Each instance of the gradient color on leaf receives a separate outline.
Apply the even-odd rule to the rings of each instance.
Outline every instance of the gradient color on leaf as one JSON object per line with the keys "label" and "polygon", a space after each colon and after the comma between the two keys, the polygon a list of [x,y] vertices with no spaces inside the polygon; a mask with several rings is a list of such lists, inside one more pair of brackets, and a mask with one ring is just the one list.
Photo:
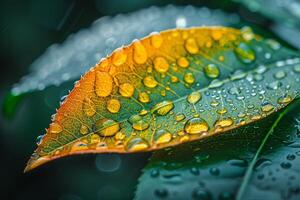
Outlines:
{"label": "gradient color on leaf", "polygon": [[37,149],[30,160],[25,170],[29,170],[51,160],[72,154],[87,153],[117,152],[122,153],[148,151],[159,149],[207,137],[251,123],[265,117],[289,104],[299,93],[300,62],[299,54],[282,47],[274,40],[267,40],[255,35],[247,28],[240,30],[218,27],[205,27],[199,28],[169,30],[159,33],[154,33],[144,39],[135,41],[129,46],[117,49],[108,57],[104,59],[83,76],[80,81],[76,83],[74,89],[61,105],[46,134],[40,141]]}

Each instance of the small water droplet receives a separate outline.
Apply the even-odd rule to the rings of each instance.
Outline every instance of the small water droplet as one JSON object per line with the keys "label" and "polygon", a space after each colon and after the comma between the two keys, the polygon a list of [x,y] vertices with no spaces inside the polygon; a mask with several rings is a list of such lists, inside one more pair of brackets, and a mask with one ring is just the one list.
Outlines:
{"label": "small water droplet", "polygon": [[160,189],[155,189],[154,193],[157,197],[162,198],[166,198],[168,195],[168,190],[164,188],[158,188]]}
{"label": "small water droplet", "polygon": [[127,55],[125,51],[123,50],[125,49],[120,48],[116,50],[115,51],[112,56],[112,62],[115,66],[119,66],[125,63],[127,59]]}
{"label": "small water droplet", "polygon": [[139,95],[138,100],[143,103],[147,103],[150,102],[150,98],[147,92],[143,92],[139,93]]}
{"label": "small water droplet", "polygon": [[39,145],[41,144],[43,139],[45,135],[39,135],[36,139],[36,144]]}
{"label": "small water droplet", "polygon": [[210,174],[214,176],[218,176],[220,174],[220,170],[217,168],[214,167],[209,170]]}
{"label": "small water droplet", "polygon": [[277,71],[274,75],[274,78],[278,79],[282,79],[286,77],[286,72],[282,70]]}
{"label": "small water droplet", "polygon": [[163,37],[158,33],[157,32],[153,32],[152,34],[151,32],[151,45],[156,48],[158,48],[162,45],[163,41]]}
{"label": "small water droplet", "polygon": [[261,109],[262,111],[267,113],[268,112],[273,111],[275,107],[270,103],[268,102],[263,102],[261,106]]}
{"label": "small water droplet", "polygon": [[175,115],[175,119],[178,123],[179,122],[185,119],[185,115],[182,113],[178,113]]}
{"label": "small water droplet", "polygon": [[286,158],[288,159],[286,160],[293,160],[297,157],[293,154],[288,154]]}
{"label": "small water droplet", "polygon": [[155,105],[151,108],[151,112],[155,114],[157,114],[163,116],[169,113],[174,107],[174,106],[173,102],[169,101],[164,101],[162,102],[161,102]]}
{"label": "small water droplet", "polygon": [[149,146],[148,142],[144,139],[140,137],[136,137],[131,139],[127,142],[126,146],[126,150],[132,152],[136,152],[145,150],[145,149],[149,148]]}
{"label": "small water droplet", "polygon": [[54,123],[51,123],[49,128],[49,132],[52,133],[56,134],[62,132],[62,130],[63,130],[61,125],[56,122],[52,122]]}
{"label": "small water droplet", "polygon": [[97,121],[94,126],[94,129],[96,133],[102,136],[109,137],[109,136],[113,136],[118,132],[120,128],[119,123],[115,122],[114,120],[108,119],[101,119]]}
{"label": "small water droplet", "polygon": [[194,54],[198,53],[199,49],[199,48],[195,39],[193,38],[188,38],[185,42],[185,48],[190,54]]}
{"label": "small water droplet", "polygon": [[169,68],[169,64],[167,60],[163,57],[156,57],[154,60],[154,69],[158,72],[163,73],[167,72]]}
{"label": "small water droplet", "polygon": [[194,73],[187,72],[189,73],[185,73],[184,76],[184,81],[189,84],[193,84],[195,82],[195,78],[193,74]]}
{"label": "small water droplet", "polygon": [[293,68],[296,73],[300,73],[300,64],[298,64],[293,67],[295,68]]}
{"label": "small water droplet", "polygon": [[292,166],[290,162],[283,162],[279,165],[284,169],[288,169],[292,167],[290,166]]}
{"label": "small water droplet", "polygon": [[152,76],[147,76],[143,79],[143,83],[146,87],[151,88],[155,88],[158,84],[158,83],[154,77]]}
{"label": "small water droplet", "polygon": [[195,188],[192,193],[192,196],[194,200],[211,200],[212,198],[212,196],[210,192],[201,188]]}
{"label": "small water droplet", "polygon": [[182,67],[183,68],[187,68],[189,66],[189,62],[187,58],[185,57],[180,57],[177,61],[178,66]]}
{"label": "small water droplet", "polygon": [[201,93],[197,91],[198,92],[193,92],[187,96],[187,101],[192,104],[194,104],[198,102],[201,98]]}
{"label": "small water droplet", "polygon": [[134,90],[135,90],[133,85],[129,83],[124,83],[120,85],[119,88],[119,93],[124,97],[128,98],[133,96],[134,92]]}
{"label": "small water droplet", "polygon": [[172,134],[167,130],[163,129],[161,129],[155,132],[155,143],[158,144],[162,144],[170,142],[172,138]]}
{"label": "small water droplet", "polygon": [[208,64],[208,65],[204,67],[204,71],[206,76],[210,78],[217,78],[219,76],[220,72],[218,67],[214,64]]}
{"label": "small water droplet", "polygon": [[292,97],[289,95],[285,95],[279,98],[278,99],[278,103],[283,104],[287,104],[291,102],[292,101]]}
{"label": "small water droplet", "polygon": [[108,100],[107,104],[107,108],[109,112],[114,113],[118,113],[121,107],[121,102],[120,104],[119,100],[115,99],[112,99]]}
{"label": "small water droplet", "polygon": [[245,43],[244,44],[243,42],[239,44],[238,47],[236,47],[234,51],[238,58],[244,63],[250,63],[254,61],[255,59],[255,54],[253,50]]}
{"label": "small water droplet", "polygon": [[230,118],[226,118],[218,120],[215,122],[215,127],[221,127],[222,128],[231,126],[233,124],[233,120],[229,117]]}
{"label": "small water droplet", "polygon": [[138,64],[142,64],[146,63],[148,56],[147,52],[145,48],[141,42],[137,40],[135,42],[134,40],[133,47],[133,60]]}

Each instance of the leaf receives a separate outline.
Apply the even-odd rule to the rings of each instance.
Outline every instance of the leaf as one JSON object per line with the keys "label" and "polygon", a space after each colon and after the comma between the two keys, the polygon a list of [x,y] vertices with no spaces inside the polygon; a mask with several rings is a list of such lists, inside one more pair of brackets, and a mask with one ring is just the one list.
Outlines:
{"label": "leaf", "polygon": [[299,111],[300,107],[300,99],[278,115],[274,115],[239,129],[235,129],[224,134],[204,140],[198,141],[168,149],[155,152],[150,160],[139,180],[140,182],[137,188],[135,199],[171,199],[175,200],[180,199],[226,199],[230,200],[235,199],[239,200],[262,199],[299,199],[300,195],[299,189],[300,185],[300,115]]}
{"label": "leaf", "polygon": [[296,0],[284,1],[262,0],[233,0],[239,2],[248,8],[251,12],[257,12],[267,17],[271,20],[275,22],[275,23],[271,25],[271,29],[280,37],[286,41],[290,44],[300,49],[300,44],[297,38],[300,34],[300,16],[299,12],[300,2]]}
{"label": "leaf", "polygon": [[255,35],[248,29],[239,30],[219,27],[205,27],[201,28],[179,29],[165,31],[159,34],[153,34],[126,47],[117,49],[113,54],[99,63],[81,78],[59,109],[44,137],[38,142],[39,146],[28,163],[26,170],[34,168],[48,161],[71,154],[88,153],[118,152],[122,153],[154,150],[204,138],[233,129],[240,127],[263,118],[284,107],[299,95],[300,58],[298,53],[286,49],[273,40],[265,40]]}
{"label": "leaf", "polygon": [[20,82],[15,85],[12,90],[13,95],[17,95],[38,90],[43,90],[49,86],[55,85],[57,86],[67,81],[77,79],[84,73],[97,63],[100,59],[111,53],[115,49],[123,45],[128,44],[134,39],[144,37],[152,32],[179,27],[187,27],[205,25],[220,25],[229,26],[239,22],[239,17],[234,14],[226,14],[219,10],[209,10],[207,7],[199,8],[191,6],[171,6],[161,7],[163,8],[153,7],[128,14],[121,14],[115,17],[104,17],[97,20],[92,24],[91,28],[80,31],[77,33],[68,37],[64,43],[60,44],[55,44],[48,48],[46,52],[35,61],[31,66],[31,73],[22,78]]}

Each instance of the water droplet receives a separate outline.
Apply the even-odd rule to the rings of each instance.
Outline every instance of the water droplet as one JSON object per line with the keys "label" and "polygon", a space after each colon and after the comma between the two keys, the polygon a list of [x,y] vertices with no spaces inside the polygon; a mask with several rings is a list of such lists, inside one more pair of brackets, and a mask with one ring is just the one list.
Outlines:
{"label": "water droplet", "polygon": [[124,97],[132,97],[134,93],[134,89],[135,90],[133,85],[129,83],[125,83],[119,86],[119,93]]}
{"label": "water droplet", "polygon": [[43,139],[45,135],[39,135],[36,139],[36,144],[39,145],[41,144]]}
{"label": "water droplet", "polygon": [[141,119],[137,121],[135,121],[132,125],[133,129],[140,131],[141,131],[145,130],[149,128],[149,123],[148,123],[145,121]]}
{"label": "water droplet", "polygon": [[228,94],[237,95],[235,94],[240,94],[241,92],[241,90],[240,89],[236,87],[231,87],[233,88],[230,88],[228,92],[230,93]]}
{"label": "water droplet", "polygon": [[209,88],[216,88],[220,87],[225,83],[217,79],[213,79],[215,80],[212,80],[209,86]]}
{"label": "water droplet", "polygon": [[193,92],[187,96],[187,100],[190,104],[194,104],[198,102],[201,98],[201,93],[197,91],[195,92]]}
{"label": "water droplet", "polygon": [[233,166],[242,167],[247,167],[248,165],[247,161],[246,160],[236,159],[231,159],[233,160],[229,160],[228,163],[229,164]]}
{"label": "water droplet", "polygon": [[168,196],[168,192],[167,189],[163,188],[158,188],[160,189],[155,189],[154,193],[157,197],[162,198],[166,198]]}
{"label": "water droplet", "polygon": [[219,105],[219,101],[213,100],[210,102],[210,105],[213,107],[215,107]]}
{"label": "water droplet", "polygon": [[223,192],[221,195],[220,193],[219,200],[231,200],[235,199],[234,195],[232,193],[228,192]]}
{"label": "water droplet", "polygon": [[145,48],[141,42],[139,41],[134,41],[133,46],[134,50],[133,48],[133,60],[138,64],[142,64],[146,63],[148,57],[147,52]]}
{"label": "water droplet", "polygon": [[239,44],[238,47],[236,47],[234,51],[237,57],[244,63],[250,63],[254,61],[255,59],[255,54],[253,50],[245,43],[244,44],[243,42]]}
{"label": "water droplet", "polygon": [[282,70],[277,71],[274,75],[274,77],[277,79],[284,79],[282,78],[286,77],[286,72]]}
{"label": "water droplet", "polygon": [[143,80],[144,85],[149,88],[155,88],[158,84],[158,83],[153,76],[146,76]]}
{"label": "water droplet", "polygon": [[214,167],[209,170],[209,171],[211,175],[218,176],[220,174],[220,170],[217,168]]}
{"label": "water droplet", "polygon": [[120,100],[115,99],[112,99],[108,100],[107,104],[107,108],[109,112],[114,113],[118,113],[121,107],[121,105],[119,101]]}
{"label": "water droplet", "polygon": [[112,91],[113,87],[113,80],[112,76],[108,73],[107,72],[103,72],[97,71],[96,73],[95,86],[95,90],[96,94],[100,97],[106,97],[110,95]]}
{"label": "water droplet", "polygon": [[269,112],[273,110],[274,110],[275,107],[270,103],[268,102],[264,102],[262,105],[261,110],[264,112]]}
{"label": "water droplet", "polygon": [[298,64],[293,67],[295,68],[293,68],[296,73],[300,73],[300,64]]}
{"label": "water droplet", "polygon": [[150,176],[154,178],[159,176],[159,174],[160,174],[158,169],[153,169],[152,171],[151,169]]}
{"label": "water droplet", "polygon": [[278,81],[274,81],[270,83],[267,85],[267,88],[272,90],[276,90],[283,85],[282,84],[282,83]]}
{"label": "water droplet", "polygon": [[159,33],[155,32],[151,34],[151,45],[156,48],[158,48],[162,45],[163,41],[163,38]]}
{"label": "water droplet", "polygon": [[126,150],[132,152],[142,151],[148,148],[149,146],[148,142],[144,139],[140,137],[136,137],[131,139],[127,142],[126,146]]}
{"label": "water droplet", "polygon": [[52,122],[54,123],[51,123],[49,128],[49,132],[52,133],[56,134],[61,132],[62,130],[62,129],[61,125],[56,122]]}
{"label": "water droplet", "polygon": [[171,82],[173,83],[177,83],[179,81],[178,77],[174,76],[171,76]]}
{"label": "water droplet", "polygon": [[174,107],[174,106],[173,102],[169,101],[164,101],[162,102],[161,102],[155,105],[151,108],[151,112],[162,116],[168,114]]}
{"label": "water droplet", "polygon": [[87,144],[81,141],[77,141],[79,142],[74,143],[71,148],[71,152],[77,151],[81,151],[86,150],[88,149]]}
{"label": "water droplet", "polygon": [[187,68],[189,66],[189,62],[186,57],[180,57],[177,61],[178,66],[179,66],[183,68]]}
{"label": "water droplet", "polygon": [[96,133],[102,136],[114,136],[120,129],[119,123],[115,122],[114,120],[108,119],[101,119],[97,121],[94,126],[94,129]]}
{"label": "water droplet", "polygon": [[89,132],[89,128],[85,125],[82,125],[80,129],[80,133],[84,135],[88,133]]}
{"label": "water droplet", "polygon": [[157,72],[163,73],[167,72],[169,68],[169,64],[167,60],[163,57],[156,57],[153,62],[154,62],[154,67]]}
{"label": "water droplet", "polygon": [[190,54],[194,54],[198,53],[199,49],[198,45],[197,44],[195,39],[194,38],[190,38],[186,40],[185,43],[185,48]]}
{"label": "water droplet", "polygon": [[162,144],[170,142],[172,138],[172,135],[168,130],[162,129],[158,130],[155,133],[155,143],[158,144]]}
{"label": "water droplet", "polygon": [[198,118],[192,118],[188,120],[185,124],[184,129],[186,133],[191,134],[199,134],[207,132],[209,129],[209,127],[207,123],[204,119]]}
{"label": "water droplet", "polygon": [[292,101],[292,97],[289,95],[285,95],[279,98],[278,99],[278,103],[283,104],[287,104],[291,102]]}
{"label": "water droplet", "polygon": [[221,127],[222,128],[231,126],[233,124],[233,120],[230,118],[224,118],[226,119],[221,119],[216,121],[215,123],[215,127]]}
{"label": "water droplet", "polygon": [[292,166],[290,162],[283,162],[279,165],[284,169],[288,169],[292,167],[290,166]]}
{"label": "water droplet", "polygon": [[195,188],[192,193],[192,196],[194,200],[211,200],[212,198],[212,196],[210,192],[201,188]]}
{"label": "water droplet", "polygon": [[185,119],[185,115],[183,113],[179,113],[175,115],[175,119],[178,123],[179,122]]}
{"label": "water droplet", "polygon": [[193,74],[194,73],[187,72],[189,73],[185,73],[184,76],[184,81],[189,84],[191,84],[195,82],[195,78]]}
{"label": "water droplet", "polygon": [[89,98],[85,98],[83,102],[82,108],[86,116],[91,117],[96,113],[96,110],[94,102]]}
{"label": "water droplet", "polygon": [[286,160],[293,160],[297,157],[293,154],[288,154],[286,158],[288,159]]}
{"label": "water droplet", "polygon": [[121,48],[119,49],[118,49],[113,53],[112,58],[112,62],[115,66],[119,66],[125,63],[127,59],[127,55],[125,51],[123,51],[125,50]]}
{"label": "water droplet", "polygon": [[115,136],[115,139],[118,140],[124,140],[126,136],[123,132],[119,131],[121,132],[117,132]]}
{"label": "water droplet", "polygon": [[199,169],[195,167],[192,167],[190,170],[190,172],[194,175],[199,175],[200,173]]}
{"label": "water droplet", "polygon": [[208,64],[208,65],[204,67],[204,71],[206,76],[210,78],[217,78],[219,76],[220,72],[218,67],[214,64]]}
{"label": "water droplet", "polygon": [[143,92],[139,93],[139,95],[138,100],[143,103],[147,103],[150,102],[150,98],[148,94],[146,93],[148,92]]}
{"label": "water droplet", "polygon": [[264,170],[263,169],[267,166],[268,166],[272,164],[272,161],[268,159],[264,158],[261,158],[257,160],[254,166],[254,169],[258,171]]}
{"label": "water droplet", "polygon": [[217,109],[217,113],[222,115],[223,114],[227,113],[227,109],[226,108],[222,108],[218,110]]}

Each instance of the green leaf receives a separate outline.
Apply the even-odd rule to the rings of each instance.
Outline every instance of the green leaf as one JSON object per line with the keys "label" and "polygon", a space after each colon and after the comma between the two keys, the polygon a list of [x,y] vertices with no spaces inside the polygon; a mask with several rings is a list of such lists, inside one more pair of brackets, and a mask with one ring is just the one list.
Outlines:
{"label": "green leaf", "polygon": [[37,149],[30,160],[26,169],[29,170],[51,160],[70,155],[84,153],[100,153],[111,152],[128,153],[142,151],[151,151],[213,136],[234,129],[262,119],[283,108],[290,103],[299,95],[300,58],[298,53],[283,47],[276,41],[262,38],[252,33],[248,27],[240,30],[221,27],[197,27],[186,29],[176,29],[150,35],[125,47],[119,48],[89,71],[79,80],[70,94],[61,105],[51,123],[46,135],[40,138]]}
{"label": "green leaf", "polygon": [[166,29],[188,27],[206,25],[216,25],[231,26],[239,22],[239,17],[234,14],[227,14],[219,10],[211,10],[205,7],[201,8],[190,6],[174,6],[170,5],[163,8],[153,7],[127,14],[121,14],[115,17],[104,17],[95,21],[89,29],[82,30],[68,37],[64,43],[60,44],[54,44],[47,49],[45,53],[32,63],[30,73],[24,77],[13,87],[12,92],[14,96],[29,92],[43,90],[48,87],[53,85],[58,86],[65,82],[79,78],[83,74],[96,64],[100,59],[105,57],[115,49],[123,45],[127,45],[137,38],[141,38],[146,36],[152,32],[166,30]]}
{"label": "green leaf", "polygon": [[199,141],[155,152],[144,170],[144,174],[140,177],[135,200],[158,199],[226,199],[230,200],[235,199],[299,199],[300,195],[299,189],[300,187],[300,133],[300,99],[280,113],[277,113],[265,119],[249,125],[203,141]]}

